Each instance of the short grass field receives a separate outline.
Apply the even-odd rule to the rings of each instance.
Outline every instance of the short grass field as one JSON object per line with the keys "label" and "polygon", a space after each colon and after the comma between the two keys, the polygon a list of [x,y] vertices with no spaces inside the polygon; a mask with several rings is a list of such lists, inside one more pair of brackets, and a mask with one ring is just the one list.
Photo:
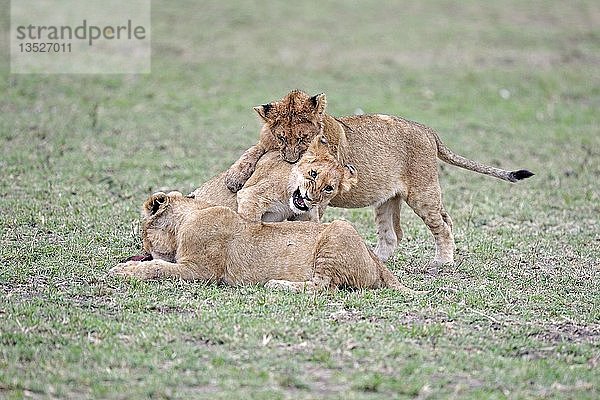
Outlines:
{"label": "short grass field", "polygon": [[[0,46],[0,398],[331,399],[468,398],[600,398],[600,5],[594,1],[444,1],[400,2],[327,0],[322,2],[154,1],[152,5],[153,73],[145,75],[10,75],[8,54],[8,2],[2,1]],[[445,204],[454,221],[458,262],[433,277],[421,268],[433,255],[433,240],[422,221],[407,207],[402,210],[405,238],[387,266],[408,286],[430,292],[413,298],[388,290],[342,291],[312,295],[270,291],[260,286],[230,287],[175,281],[142,282],[109,277],[106,272],[120,260],[140,251],[139,210],[146,197],[154,191],[176,189],[187,193],[227,167],[258,138],[259,122],[251,107],[280,98],[294,88],[327,95],[330,114],[383,113],[399,115],[435,127],[448,147],[467,157],[509,169],[529,168],[537,175],[515,185],[439,163]],[[371,246],[377,240],[371,209],[329,209],[325,219],[347,218]]]}

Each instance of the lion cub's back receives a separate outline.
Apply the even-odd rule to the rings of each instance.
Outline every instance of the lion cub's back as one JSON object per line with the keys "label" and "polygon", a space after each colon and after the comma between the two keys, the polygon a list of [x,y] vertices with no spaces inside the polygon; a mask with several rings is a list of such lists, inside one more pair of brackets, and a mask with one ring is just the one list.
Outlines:
{"label": "lion cub's back", "polygon": [[226,172],[220,173],[222,174],[217,175],[205,182],[205,183],[190,194],[194,199],[205,207],[220,206],[228,207],[237,211],[237,202],[235,193],[233,193],[225,186],[225,178]]}
{"label": "lion cub's back", "polygon": [[[254,186],[260,182],[264,184],[266,180],[272,184],[265,185],[266,188],[274,187],[272,190],[285,190],[291,169],[291,165],[281,160],[278,152],[273,151],[265,154],[258,162],[255,172],[246,183],[244,187]],[[196,201],[204,207],[223,206],[228,207],[234,210],[238,208],[236,193],[231,192],[226,186],[225,179],[227,171],[215,176],[207,181],[189,195],[194,197]]]}
{"label": "lion cub's back", "polygon": [[292,169],[292,164],[283,161],[280,157],[279,151],[271,151],[266,153],[259,159],[254,172],[245,184],[244,187],[252,186],[269,179],[273,186],[281,187],[284,191],[287,187],[288,179]]}

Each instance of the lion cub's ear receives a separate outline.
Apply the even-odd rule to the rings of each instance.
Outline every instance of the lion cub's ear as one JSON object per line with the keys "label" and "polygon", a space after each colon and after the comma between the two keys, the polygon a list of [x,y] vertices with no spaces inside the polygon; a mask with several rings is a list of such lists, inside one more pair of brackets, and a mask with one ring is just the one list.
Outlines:
{"label": "lion cub's ear", "polygon": [[143,214],[147,217],[149,216],[156,215],[160,210],[164,210],[165,206],[169,204],[169,199],[168,195],[163,192],[159,192],[150,196],[144,204]]}
{"label": "lion cub's ear", "polygon": [[355,167],[351,164],[345,164],[344,167],[344,173],[342,179],[340,183],[340,188],[342,192],[349,191],[358,181],[357,172]]}
{"label": "lion cub's ear", "polygon": [[272,118],[270,117],[271,111],[272,111],[274,106],[272,103],[267,103],[269,104],[264,104],[253,108],[261,118],[264,122],[271,122]]}
{"label": "lion cub's ear", "polygon": [[320,93],[311,97],[310,98],[309,100],[315,113],[319,115],[320,115],[324,114],[327,104],[327,102],[326,97],[324,93]]}
{"label": "lion cub's ear", "polygon": [[314,156],[325,154],[330,154],[329,144],[327,138],[323,135],[317,135],[311,142],[307,151]]}

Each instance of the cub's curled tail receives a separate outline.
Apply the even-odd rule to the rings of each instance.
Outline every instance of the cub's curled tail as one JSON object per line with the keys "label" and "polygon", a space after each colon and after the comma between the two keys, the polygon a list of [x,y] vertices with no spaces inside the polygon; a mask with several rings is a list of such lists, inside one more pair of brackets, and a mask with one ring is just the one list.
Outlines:
{"label": "cub's curled tail", "polygon": [[430,131],[436,142],[437,146],[438,158],[447,163],[472,171],[498,178],[513,183],[533,176],[535,174],[527,170],[523,169],[521,170],[509,171],[487,165],[468,159],[453,152],[443,144],[436,132]]}

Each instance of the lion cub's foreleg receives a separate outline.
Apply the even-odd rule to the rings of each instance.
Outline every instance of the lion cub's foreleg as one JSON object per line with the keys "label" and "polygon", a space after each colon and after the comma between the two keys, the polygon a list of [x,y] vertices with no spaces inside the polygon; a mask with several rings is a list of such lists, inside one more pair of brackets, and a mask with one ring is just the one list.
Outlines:
{"label": "lion cub's foreleg", "polygon": [[243,154],[228,170],[225,177],[225,183],[228,189],[235,193],[239,191],[254,172],[258,161],[266,151],[266,150],[260,143],[251,147],[243,153]]}
{"label": "lion cub's foreleg", "polygon": [[297,214],[295,214],[291,217],[288,219],[295,221],[309,221],[319,223],[320,221],[321,215],[317,207],[315,207],[310,210],[310,211]]}
{"label": "lion cub's foreleg", "polygon": [[215,276],[214,272],[206,268],[200,268],[194,265],[177,263],[173,263],[158,259],[154,259],[149,261],[129,261],[125,263],[121,263],[109,270],[110,275],[135,277],[139,279],[146,280],[169,278],[177,278],[185,280],[200,280],[208,282],[212,282],[217,281],[219,277]]}
{"label": "lion cub's foreleg", "polygon": [[383,261],[386,261],[393,253],[397,246],[398,242],[402,237],[402,230],[400,226],[400,209],[402,200],[400,196],[396,196],[389,199],[379,206],[374,209],[377,228],[378,241],[374,251],[377,256]]}
{"label": "lion cub's foreleg", "polygon": [[[262,185],[254,185],[254,186],[243,188],[237,192],[237,202],[238,206],[237,213],[243,218],[250,221],[257,222],[261,221],[263,215],[269,208],[273,201],[273,200],[263,194]],[[275,222],[280,222],[288,218],[282,215],[280,219],[276,218]]]}

